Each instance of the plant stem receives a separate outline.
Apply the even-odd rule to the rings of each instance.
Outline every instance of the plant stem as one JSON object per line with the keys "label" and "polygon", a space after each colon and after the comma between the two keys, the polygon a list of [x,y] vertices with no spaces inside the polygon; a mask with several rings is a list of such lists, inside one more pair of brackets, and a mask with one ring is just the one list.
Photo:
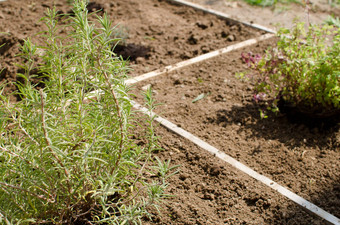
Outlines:
{"label": "plant stem", "polygon": [[41,99],[41,110],[42,114],[41,115],[42,123],[42,127],[44,134],[45,141],[51,153],[64,170],[65,173],[68,178],[69,178],[69,173],[64,165],[52,148],[52,147],[49,137],[48,139],[48,135],[45,122],[44,102],[43,93],[42,89],[41,88],[39,91]]}
{"label": "plant stem", "polygon": [[38,195],[27,190],[20,187],[19,187],[12,185],[6,183],[0,182],[0,185],[14,189],[16,189],[27,193],[30,194],[30,195],[42,200],[49,202],[50,200],[41,195]]}
{"label": "plant stem", "polygon": [[123,121],[121,111],[117,97],[111,85],[107,74],[102,68],[99,58],[97,58],[98,65],[99,65],[102,70],[102,73],[104,76],[109,89],[114,100],[116,108],[118,118],[119,118],[120,133],[120,137],[119,150],[118,157],[115,163],[115,165],[112,169],[110,173],[112,175],[115,169],[117,169],[122,155],[123,145],[124,138],[124,134]]}

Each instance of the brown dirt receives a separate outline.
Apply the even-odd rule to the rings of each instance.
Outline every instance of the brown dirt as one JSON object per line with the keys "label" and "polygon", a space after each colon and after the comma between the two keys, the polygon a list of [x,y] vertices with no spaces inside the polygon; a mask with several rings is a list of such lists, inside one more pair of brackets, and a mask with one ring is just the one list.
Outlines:
{"label": "brown dirt", "polygon": [[[279,183],[338,217],[340,204],[340,132],[338,123],[327,129],[323,125],[311,128],[304,124],[294,123],[284,115],[263,120],[259,118],[258,110],[251,100],[251,84],[234,78],[236,73],[247,69],[239,57],[242,51],[262,52],[270,45],[274,45],[274,41],[267,41],[248,48],[233,52],[139,84],[135,91],[148,84],[152,85],[157,102],[165,103],[156,109],[158,113],[257,171]],[[157,129],[164,151],[156,154],[163,159],[170,159],[173,165],[179,164],[181,171],[170,179],[168,193],[175,196],[162,203],[161,215],[155,211],[151,221],[145,217],[144,224],[328,224],[320,218],[308,212],[272,190],[205,152],[196,146],[161,127]],[[127,37],[117,49],[118,53],[125,57],[130,55],[131,77],[147,72],[241,41],[258,36],[264,33],[241,25],[228,22],[192,9],[176,5],[160,0],[120,0],[113,1],[97,0],[98,5],[92,5],[90,11],[102,8],[108,13],[114,24],[119,23],[119,31]],[[1,60],[0,65],[5,70],[1,73],[0,81],[16,82],[18,69],[14,64],[21,61],[15,55],[19,53],[19,44],[23,43],[24,38],[31,37],[34,42],[41,45],[42,41],[36,34],[45,28],[39,20],[47,6],[52,8],[52,1],[37,0],[33,1],[11,0],[0,4],[0,33],[0,43],[7,43],[0,51]],[[65,0],[57,2],[56,7],[64,13],[70,10]],[[192,104],[193,99],[202,93],[209,94],[204,98]],[[7,92],[15,90],[14,84]]]}
{"label": "brown dirt", "polygon": [[[270,178],[301,196],[333,214],[339,218],[340,196],[339,182],[340,172],[339,168],[340,152],[340,135],[339,124],[331,124],[327,127],[323,124],[312,123],[304,124],[299,121],[292,121],[284,115],[272,115],[267,119],[261,120],[258,110],[252,99],[252,87],[250,83],[238,80],[234,75],[238,72],[243,72],[247,70],[239,55],[243,52],[263,53],[268,46],[275,45],[275,41],[271,40],[249,48],[239,50],[175,72],[164,75],[152,80],[143,82],[137,85],[137,90],[151,84],[156,101],[163,104],[157,108],[156,112],[188,131],[254,169],[258,172]],[[266,209],[259,209],[255,207],[258,212],[266,212],[264,217],[253,219],[251,214],[245,217],[235,216],[241,220],[240,224],[325,224],[311,215],[302,216],[296,211],[298,207],[292,203],[288,208],[279,204],[282,208],[273,212],[276,207],[275,203],[280,202],[280,197],[268,189],[267,194],[272,192],[271,203]],[[219,189],[224,182],[229,182],[227,177],[222,177],[219,182],[212,182],[210,188],[214,191]],[[222,224],[222,219],[227,218],[220,215],[218,210],[213,217],[221,219],[218,223],[213,222],[210,224]],[[183,213],[179,224],[185,224],[189,217],[187,213]],[[208,96],[194,103],[192,101],[203,92]],[[197,175],[188,177],[190,180],[189,184],[196,184]],[[208,202],[218,208],[221,204],[217,199]],[[195,191],[195,185],[189,187],[188,193],[195,192],[194,196],[200,196]],[[212,157],[206,156],[216,163],[218,168],[222,163]],[[253,184],[251,192],[256,191],[259,184]],[[223,211],[228,214],[233,210],[227,207]],[[252,193],[245,192],[241,194],[246,196]],[[181,154],[189,154],[185,149]],[[181,185],[176,182],[177,190]],[[281,209],[289,210],[283,213]],[[267,189],[262,186],[258,189]],[[188,213],[193,211],[187,208]],[[209,168],[204,174],[209,173]],[[185,198],[182,193],[180,198]],[[246,184],[247,189],[251,188]],[[261,193],[257,196],[261,198]],[[241,210],[246,210],[243,206]]]}
{"label": "brown dirt", "polygon": [[252,6],[241,0],[188,0],[188,1],[228,14],[232,18],[246,22],[259,24],[269,28],[276,29],[280,27],[292,27],[293,23],[295,19],[306,23],[308,22],[315,24],[322,24],[327,19],[329,15],[338,16],[340,15],[340,9],[339,4],[335,4],[336,1],[320,0],[312,0],[309,6],[310,9],[308,14],[304,2],[308,1],[299,1],[303,4],[293,3],[288,4],[282,3],[267,7],[257,6]]}
{"label": "brown dirt", "polygon": [[[172,64],[225,46],[257,36],[263,33],[241,25],[222,20],[217,20],[215,16],[207,15],[202,12],[197,12],[192,9],[171,4],[166,1],[160,1],[146,0],[142,1],[130,0],[109,2],[104,0],[97,0],[97,5],[91,4],[88,11],[92,12],[101,9],[107,12],[112,21],[117,26],[117,36],[124,37],[117,49],[117,53],[130,60],[131,76],[134,76],[157,69],[161,66]],[[0,65],[5,70],[1,73],[0,81],[5,80],[15,82],[18,69],[14,64],[22,62],[19,57],[15,57],[19,52],[19,44],[23,43],[24,38],[31,37],[34,44],[42,44],[42,40],[36,35],[46,27],[38,20],[44,15],[45,9],[53,7],[53,1],[27,1],[23,0],[13,1],[0,2],[0,45],[6,42],[6,47],[2,48],[0,55],[3,59]],[[63,0],[54,4],[61,13],[68,13],[72,8]],[[14,84],[7,91],[15,90]],[[61,30],[59,35],[65,35],[65,31]]]}
{"label": "brown dirt", "polygon": [[[157,133],[162,138],[161,145],[166,151],[157,154],[164,160],[171,159],[172,165],[181,165],[179,173],[171,178],[168,193],[175,196],[163,202],[160,216],[155,210],[151,221],[146,218],[143,224],[188,224],[192,225],[197,224],[207,224],[211,225],[220,224],[293,224],[297,225],[304,224],[329,224],[313,214],[309,213],[291,201],[262,184],[237,170],[199,148],[187,140],[181,138],[160,126]],[[319,198],[326,202],[330,192],[339,194],[339,185],[335,181],[330,189],[319,188],[314,194],[314,202],[319,204]],[[326,203],[333,206],[333,213],[336,212],[339,204],[339,197],[335,197],[332,202]]]}

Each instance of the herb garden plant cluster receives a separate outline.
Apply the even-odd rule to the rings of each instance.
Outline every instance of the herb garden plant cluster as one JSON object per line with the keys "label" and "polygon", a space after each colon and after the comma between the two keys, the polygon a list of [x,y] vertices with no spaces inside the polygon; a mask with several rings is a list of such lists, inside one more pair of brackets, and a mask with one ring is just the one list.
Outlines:
{"label": "herb garden plant cluster", "polygon": [[[146,208],[154,205],[165,195],[166,179],[171,168],[168,164],[154,158],[151,153],[157,148],[157,139],[153,132],[152,118],[145,118],[147,130],[145,147],[136,145],[131,138],[135,116],[129,98],[128,88],[124,83],[126,72],[125,62],[111,51],[117,39],[112,39],[114,29],[107,16],[97,17],[96,21],[90,21],[86,6],[86,1],[78,0],[73,3],[73,16],[67,19],[66,26],[70,29],[67,38],[58,37],[59,20],[66,19],[58,16],[56,9],[48,9],[43,19],[48,30],[40,34],[45,40],[44,46],[36,46],[28,39],[24,41],[21,55],[25,63],[20,66],[25,72],[17,75],[23,78],[22,83],[17,83],[18,91],[12,94],[17,96],[21,99],[15,103],[10,102],[8,97],[1,95],[1,197],[0,218],[2,223],[46,223],[65,224],[90,222],[116,224],[130,224],[140,222],[140,218],[146,214]],[[157,175],[158,179],[150,183],[145,181],[144,174],[146,170]],[[146,95],[148,107],[153,108],[152,99],[149,91]],[[30,81],[35,76],[41,79],[37,85]],[[38,73],[34,75],[33,68],[38,68]]]}
{"label": "herb garden plant cluster", "polygon": [[[206,152],[191,142],[155,124],[156,116],[146,115],[133,108],[133,100],[144,104],[148,112],[155,112],[260,173],[339,218],[340,197],[340,132],[339,123],[340,65],[339,28],[327,25],[321,26],[298,23],[291,29],[281,29],[276,37],[263,40],[216,57],[128,86],[125,81],[136,76],[265,34],[265,32],[232,20],[225,20],[167,0],[67,1],[50,2],[39,0],[33,2],[8,0],[0,3],[0,67],[1,96],[0,105],[0,224],[329,224],[324,219],[313,214],[261,183]],[[301,123],[300,118],[309,118]]]}
{"label": "herb garden plant cluster", "polygon": [[241,55],[245,62],[253,69],[259,72],[260,76],[254,76],[255,86],[254,101],[261,102],[265,101],[267,105],[267,109],[277,112],[281,106],[281,111],[288,111],[287,107],[294,108],[302,113],[312,117],[320,117],[339,116],[340,108],[340,47],[339,43],[340,39],[340,29],[332,26],[325,25],[321,27],[316,25],[309,25],[307,32],[303,23],[299,23],[291,30],[285,29],[281,29],[278,35],[280,37],[276,48],[272,49],[262,56],[249,53]]}

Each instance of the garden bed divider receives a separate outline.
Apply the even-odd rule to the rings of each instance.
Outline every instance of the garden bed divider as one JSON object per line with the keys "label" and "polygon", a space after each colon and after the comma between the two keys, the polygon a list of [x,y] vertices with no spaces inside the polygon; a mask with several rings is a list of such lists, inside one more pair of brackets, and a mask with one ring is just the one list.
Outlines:
{"label": "garden bed divider", "polygon": [[274,34],[270,33],[261,36],[257,38],[249,39],[245,41],[236,44],[223,48],[192,58],[175,64],[167,66],[164,68],[149,72],[139,76],[128,79],[125,83],[128,84],[132,84],[157,76],[174,71],[193,64],[209,59],[213,58],[240,48],[252,45],[264,40],[266,40],[275,36]]}

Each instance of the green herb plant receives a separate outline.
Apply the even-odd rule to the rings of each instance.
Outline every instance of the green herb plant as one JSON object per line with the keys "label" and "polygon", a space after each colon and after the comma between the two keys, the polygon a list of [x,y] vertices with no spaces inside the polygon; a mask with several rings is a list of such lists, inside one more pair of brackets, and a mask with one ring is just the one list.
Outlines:
{"label": "green herb plant", "polygon": [[326,24],[336,26],[336,27],[340,28],[340,17],[338,17],[328,16],[328,17],[325,21]]}
{"label": "green herb plant", "polygon": [[301,4],[303,3],[299,0],[244,0],[247,4],[256,6],[267,7],[274,6],[278,4],[288,4],[292,3]]}
{"label": "green herb plant", "polygon": [[[21,66],[26,71],[21,75],[25,81],[18,85],[18,92],[14,94],[22,99],[17,102],[10,102],[8,96],[0,95],[0,224],[6,224],[131,224],[140,224],[142,216],[148,216],[148,208],[157,206],[158,202],[165,197],[166,181],[173,167],[152,157],[152,152],[159,148],[153,126],[153,117],[147,116],[145,126],[147,143],[143,146],[137,145],[132,138],[137,115],[129,99],[129,89],[124,82],[126,75],[126,66],[124,61],[112,52],[112,43],[118,40],[111,39],[114,29],[106,14],[93,20],[89,19],[85,0],[74,0],[74,17],[68,17],[64,25],[69,33],[66,37],[59,36],[60,20],[55,9],[47,10],[47,16],[43,18],[48,30],[42,34],[46,42],[41,46],[36,46],[28,38],[22,47],[22,55],[26,63]],[[38,67],[39,74],[43,74],[42,84],[37,85],[31,81],[33,67]],[[146,93],[147,105],[152,111],[154,104],[150,92]],[[150,174],[160,174],[156,181],[150,178]]]}
{"label": "green herb plant", "polygon": [[302,111],[313,113],[322,116],[340,109],[340,29],[327,25],[321,26],[309,25],[306,31],[304,23],[296,23],[293,29],[281,29],[278,33],[279,39],[277,43],[277,47],[267,51],[264,56],[250,54],[242,54],[243,60],[253,69],[258,72],[258,75],[251,76],[254,83],[254,101],[265,103],[266,110],[279,111],[279,104],[283,103],[298,108]]}

